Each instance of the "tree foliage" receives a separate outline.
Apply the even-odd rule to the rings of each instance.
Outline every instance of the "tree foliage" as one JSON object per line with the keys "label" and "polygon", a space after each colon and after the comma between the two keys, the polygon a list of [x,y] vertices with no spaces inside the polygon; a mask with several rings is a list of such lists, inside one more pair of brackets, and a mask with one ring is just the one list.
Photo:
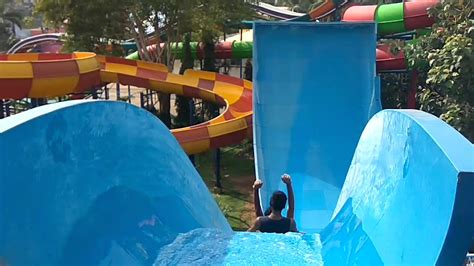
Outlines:
{"label": "tree foliage", "polygon": [[[38,11],[44,14],[46,19],[52,24],[57,26],[66,25],[67,34],[67,47],[71,50],[83,50],[101,53],[107,52],[107,48],[121,48],[117,44],[126,39],[133,38],[137,45],[138,51],[142,60],[166,64],[171,72],[173,68],[174,57],[170,46],[183,39],[184,34],[192,32],[201,40],[210,45],[214,43],[226,24],[239,21],[250,17],[251,9],[244,0],[40,0],[37,7]],[[170,95],[162,93],[159,97],[160,101],[160,116],[165,124],[171,126]],[[150,44],[156,44],[157,50],[147,49]],[[163,47],[157,44],[160,43],[164,43]]]}
{"label": "tree foliage", "polygon": [[14,0],[0,0],[0,51],[8,49],[15,41],[15,26],[21,28],[22,24],[23,14],[15,9],[13,3],[14,5]]}
{"label": "tree foliage", "polygon": [[213,39],[218,36],[227,22],[234,22],[250,17],[251,10],[244,0],[159,0],[39,0],[37,7],[37,11],[43,14],[48,22],[57,27],[65,24],[71,49],[92,51],[101,45],[119,42],[129,38],[135,38],[143,60],[158,62],[168,64],[172,59],[173,55],[164,53],[160,49],[155,53],[151,53],[145,48],[150,42],[148,33],[153,33],[155,42],[166,42],[165,49],[174,42],[182,40],[185,33],[192,32],[204,39]]}
{"label": "tree foliage", "polygon": [[381,93],[382,107],[385,109],[396,109],[407,108],[408,91],[410,88],[410,75],[407,73],[380,73],[381,81]]}
{"label": "tree foliage", "polygon": [[422,110],[435,114],[460,131],[473,142],[474,138],[474,60],[473,47],[474,27],[471,18],[474,3],[470,1],[443,1],[440,5],[430,10],[430,14],[435,17],[437,22],[433,25],[431,33],[422,37],[404,47],[410,68],[418,72],[420,77],[419,88],[417,98]]}
{"label": "tree foliage", "polygon": [[224,30],[226,24],[238,24],[243,20],[252,18],[253,12],[254,12],[247,3],[251,1],[239,0],[196,0],[196,7],[193,11],[192,24],[192,30],[203,42],[214,41],[217,36],[221,35]]}
{"label": "tree foliage", "polygon": [[42,0],[38,2],[37,11],[44,14],[45,19],[48,23],[57,27],[66,26],[68,35],[66,44],[67,50],[74,51],[74,50],[91,51],[101,53],[105,53],[105,46],[109,44],[118,44],[119,41],[127,37],[129,26],[126,1],[118,0]]}

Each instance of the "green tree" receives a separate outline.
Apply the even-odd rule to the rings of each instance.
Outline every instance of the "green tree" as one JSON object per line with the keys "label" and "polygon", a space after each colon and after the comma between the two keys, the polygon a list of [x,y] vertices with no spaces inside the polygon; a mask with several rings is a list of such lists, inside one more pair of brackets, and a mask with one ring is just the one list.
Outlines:
{"label": "green tree", "polygon": [[[168,66],[169,71],[173,70],[175,56],[172,52],[171,45],[175,44],[183,39],[183,35],[191,30],[190,26],[192,23],[192,11],[195,6],[195,0],[142,0],[135,3],[130,9],[132,25],[131,27],[141,58],[145,60],[164,64]],[[169,127],[171,127],[171,110],[170,95],[166,93],[160,93],[159,97],[160,109],[160,119]],[[149,43],[146,35],[147,29],[154,33],[155,46],[158,47],[154,51],[146,49]],[[160,43],[165,43],[162,50]],[[166,35],[166,40],[161,37]]]}
{"label": "green tree", "polygon": [[410,87],[410,77],[409,73],[383,73],[380,75],[381,79],[381,93],[382,107],[385,109],[396,109],[407,108],[408,91]]}
{"label": "green tree", "polygon": [[418,72],[420,77],[417,98],[421,109],[438,116],[457,129],[474,142],[474,74],[474,62],[473,45],[474,29],[473,22],[470,18],[474,5],[472,1],[445,1],[438,6],[430,10],[430,14],[435,17],[437,22],[433,25],[431,33],[423,36],[405,47],[405,52],[410,68]]}
{"label": "green tree", "polygon": [[23,14],[15,9],[13,3],[14,5],[14,0],[0,0],[0,51],[6,50],[14,43],[15,39],[15,27],[20,27],[21,29],[22,24]]}
{"label": "green tree", "polygon": [[[191,13],[193,0],[41,0],[38,4],[37,11],[43,13],[47,21],[55,26],[66,25],[68,36],[66,46],[70,51],[77,50],[83,50],[101,53],[107,53],[109,47],[116,48],[111,51],[116,55],[116,51],[123,52],[118,44],[123,40],[131,38],[135,39],[142,60],[165,64],[172,71],[174,62],[170,47],[171,43],[181,40],[182,33],[187,31],[191,22]],[[170,95],[163,93],[159,95],[160,103],[160,117],[166,125],[170,126],[171,122],[170,109]],[[165,42],[164,49],[158,44],[156,51],[147,50],[147,45]],[[146,33],[154,32],[153,43]],[[166,35],[166,39],[161,38]]]}
{"label": "green tree", "polygon": [[[130,38],[135,39],[140,56],[143,60],[166,64],[171,72],[175,57],[170,46],[182,40],[185,33],[194,32],[206,43],[210,43],[216,41],[226,22],[239,21],[251,14],[251,10],[244,0],[235,1],[231,0],[93,0],[41,0],[38,4],[38,11],[44,14],[45,18],[53,25],[65,25],[68,33],[67,47],[71,50],[84,50],[104,53],[106,47],[121,47],[117,45],[120,41]],[[169,127],[171,123],[170,106],[170,98],[169,94],[161,93],[160,98],[160,117]],[[158,46],[156,50],[146,49],[152,42]],[[154,38],[149,38],[148,33],[152,32]],[[165,43],[162,48],[158,43]]]}
{"label": "green tree", "polygon": [[[91,51],[101,53],[106,53],[106,46],[110,44],[117,44],[131,35],[127,30],[130,26],[130,22],[128,18],[128,2],[132,0],[42,0],[37,3],[36,12],[43,14],[47,24],[53,25],[58,28],[64,25],[67,30],[66,51],[73,51],[79,50],[84,51]],[[118,46],[111,46],[117,49]]]}
{"label": "green tree", "polygon": [[[193,30],[197,35],[203,44],[204,48],[203,70],[213,72],[217,72],[215,56],[215,43],[219,40],[219,36],[224,32],[226,25],[238,25],[242,20],[251,19],[254,12],[251,7],[245,0],[197,0],[197,7],[194,11]],[[205,103],[203,109],[206,119],[210,119],[218,114],[218,108],[215,104]]]}

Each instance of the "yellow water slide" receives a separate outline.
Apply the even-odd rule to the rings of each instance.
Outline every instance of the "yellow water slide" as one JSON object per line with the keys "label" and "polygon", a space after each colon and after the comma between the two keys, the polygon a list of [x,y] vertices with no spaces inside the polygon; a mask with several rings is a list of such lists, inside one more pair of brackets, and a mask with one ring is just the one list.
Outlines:
{"label": "yellow water slide", "polygon": [[210,72],[189,70],[183,75],[171,74],[164,65],[112,57],[99,56],[93,53],[73,53],[71,54],[22,54],[0,55],[0,99],[47,98],[70,95],[76,93],[81,93],[93,87],[106,83],[119,83],[169,93],[202,99],[225,107],[225,111],[215,118],[202,124],[172,130],[173,134],[188,154],[195,154],[211,149],[238,143],[242,140],[252,135],[252,83],[246,80]]}

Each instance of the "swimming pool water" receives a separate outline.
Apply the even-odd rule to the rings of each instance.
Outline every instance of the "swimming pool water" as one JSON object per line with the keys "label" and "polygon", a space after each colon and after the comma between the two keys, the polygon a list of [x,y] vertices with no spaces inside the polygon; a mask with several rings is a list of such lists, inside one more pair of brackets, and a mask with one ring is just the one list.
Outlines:
{"label": "swimming pool water", "polygon": [[179,235],[172,243],[161,248],[154,265],[188,265],[192,264],[197,265],[323,265],[321,250],[321,243],[319,234],[303,234],[295,233],[279,234],[257,233],[242,232],[224,233],[218,230],[206,228],[207,229],[198,229]]}

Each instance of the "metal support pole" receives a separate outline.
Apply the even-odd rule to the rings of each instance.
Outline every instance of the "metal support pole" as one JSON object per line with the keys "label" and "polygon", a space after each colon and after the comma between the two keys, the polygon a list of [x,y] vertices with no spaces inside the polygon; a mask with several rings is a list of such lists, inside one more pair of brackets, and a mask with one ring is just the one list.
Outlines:
{"label": "metal support pole", "polygon": [[105,99],[108,100],[109,98],[109,90],[107,86],[105,86]]}
{"label": "metal support pole", "polygon": [[[195,115],[195,107],[194,100],[192,98],[188,101],[189,107],[189,111],[190,109],[189,116],[189,124],[190,126],[194,125],[195,121],[194,117]],[[189,158],[192,164],[195,166],[195,155],[189,155]]]}
{"label": "metal support pole", "polygon": [[128,87],[128,102],[131,103],[131,89],[129,84]]}
{"label": "metal support pole", "polygon": [[143,92],[140,92],[140,107],[143,108],[144,108],[144,96]]}
{"label": "metal support pole", "polygon": [[5,103],[5,111],[6,117],[10,116],[10,103],[9,101]]}
{"label": "metal support pole", "polygon": [[120,84],[118,81],[116,84],[116,100],[120,100]]}
{"label": "metal support pole", "polygon": [[[240,79],[244,78],[243,77],[243,68],[242,59],[238,60],[240,61]],[[240,29],[240,40],[242,43],[243,39],[243,29]]]}
{"label": "metal support pole", "polygon": [[4,110],[4,101],[0,99],[0,119],[4,118],[5,117]]}
{"label": "metal support pole", "polygon": [[91,91],[92,97],[94,99],[98,99],[97,91],[99,87],[93,87]]}
{"label": "metal support pole", "polygon": [[220,189],[222,189],[221,179],[220,164],[221,161],[220,150],[218,147],[215,151],[214,156],[214,161],[215,163],[214,172],[216,180],[215,186]]}
{"label": "metal support pole", "polygon": [[148,109],[150,106],[150,94],[148,89],[146,89],[146,105]]}
{"label": "metal support pole", "polygon": [[38,107],[38,102],[36,98],[31,98],[31,100],[30,107],[33,108]]}
{"label": "metal support pole", "polygon": [[[216,184],[215,184],[217,188],[222,189],[221,178],[221,161],[220,150],[218,147],[215,151],[215,163],[214,172],[216,180]],[[216,109],[215,114],[217,116],[219,115],[220,111],[219,109]]]}

